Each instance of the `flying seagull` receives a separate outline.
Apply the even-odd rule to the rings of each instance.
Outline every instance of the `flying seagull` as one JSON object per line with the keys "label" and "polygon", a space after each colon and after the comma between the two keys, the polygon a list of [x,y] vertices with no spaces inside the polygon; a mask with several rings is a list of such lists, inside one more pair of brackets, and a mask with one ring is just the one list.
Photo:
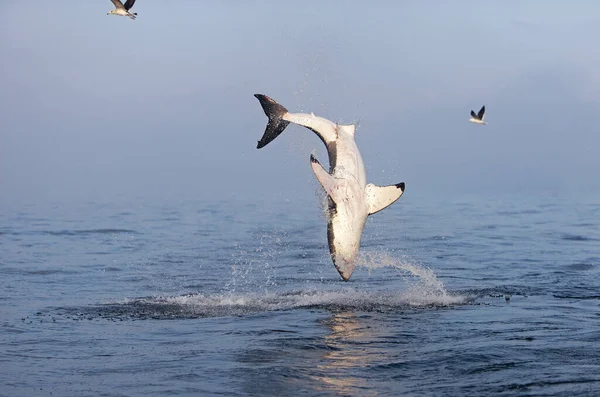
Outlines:
{"label": "flying seagull", "polygon": [[108,12],[107,15],[114,14],[112,15],[127,16],[132,19],[136,18],[137,13],[130,13],[129,11],[133,6],[136,0],[127,0],[124,5],[120,0],[111,0],[114,5],[115,5],[115,9]]}
{"label": "flying seagull", "polygon": [[486,125],[487,123],[483,121],[483,120],[485,113],[485,106],[482,106],[482,107],[476,115],[472,109],[471,112],[471,117],[468,121],[479,124],[483,124]]}

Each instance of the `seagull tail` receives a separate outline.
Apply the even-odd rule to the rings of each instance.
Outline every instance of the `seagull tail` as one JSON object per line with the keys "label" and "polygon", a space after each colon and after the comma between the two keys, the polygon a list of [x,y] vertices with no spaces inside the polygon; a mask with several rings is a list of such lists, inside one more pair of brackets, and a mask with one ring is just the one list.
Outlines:
{"label": "seagull tail", "polygon": [[289,121],[283,120],[283,116],[288,112],[286,108],[276,102],[268,96],[260,94],[255,94],[255,96],[259,101],[264,111],[268,118],[268,122],[264,133],[260,141],[258,142],[257,149],[264,147],[282,133],[289,123]]}

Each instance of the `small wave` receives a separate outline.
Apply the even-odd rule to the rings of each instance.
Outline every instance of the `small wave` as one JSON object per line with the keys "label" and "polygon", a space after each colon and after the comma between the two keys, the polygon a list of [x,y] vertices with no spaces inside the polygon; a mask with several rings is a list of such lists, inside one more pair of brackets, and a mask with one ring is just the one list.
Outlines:
{"label": "small wave", "polygon": [[596,223],[592,222],[582,222],[580,223],[576,223],[571,225],[571,226],[576,227],[596,227],[597,225]]}
{"label": "small wave", "polygon": [[598,300],[600,299],[600,295],[595,294],[587,295],[562,294],[554,294],[553,296],[558,299],[580,300]]}
{"label": "small wave", "polygon": [[55,268],[45,269],[32,269],[20,267],[7,267],[2,269],[2,274],[9,275],[20,275],[41,276],[45,276],[59,274],[70,275],[79,273],[78,271],[69,269],[59,269]]}
{"label": "small wave", "polygon": [[540,210],[536,209],[526,209],[528,210],[512,211],[497,211],[497,215],[504,216],[509,216],[528,215],[534,215],[539,214],[542,212]]}
{"label": "small wave", "polygon": [[563,240],[572,241],[590,241],[595,240],[595,239],[585,236],[580,235],[576,235],[566,234],[567,235],[563,235],[562,238]]}
{"label": "small wave", "polygon": [[43,269],[39,270],[23,271],[22,273],[33,275],[43,275],[41,276],[56,274],[73,274],[77,273],[73,271],[69,271],[62,269]]}
{"label": "small wave", "polygon": [[41,233],[54,236],[78,236],[82,235],[105,234],[139,234],[137,231],[128,229],[114,229],[108,228],[106,229],[98,229],[76,230],[49,231],[44,231]]}
{"label": "small wave", "polygon": [[594,268],[594,265],[589,263],[572,263],[574,264],[567,265],[566,268],[571,270],[580,271],[585,271],[590,270]]}

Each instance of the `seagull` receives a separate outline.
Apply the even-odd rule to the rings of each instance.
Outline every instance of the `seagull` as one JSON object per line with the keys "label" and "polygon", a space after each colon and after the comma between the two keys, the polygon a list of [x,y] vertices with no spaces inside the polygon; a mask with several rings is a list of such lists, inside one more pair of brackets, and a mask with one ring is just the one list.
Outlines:
{"label": "seagull", "polygon": [[127,0],[123,6],[123,3],[119,0],[111,0],[114,5],[115,5],[115,9],[111,10],[106,14],[108,15],[112,14],[122,16],[127,16],[132,19],[136,18],[137,13],[130,13],[129,11],[133,6],[135,2],[135,0]]}
{"label": "seagull", "polygon": [[472,109],[471,112],[471,117],[468,121],[479,124],[483,124],[486,125],[487,123],[483,121],[483,120],[485,113],[485,106],[483,106],[476,115]]}

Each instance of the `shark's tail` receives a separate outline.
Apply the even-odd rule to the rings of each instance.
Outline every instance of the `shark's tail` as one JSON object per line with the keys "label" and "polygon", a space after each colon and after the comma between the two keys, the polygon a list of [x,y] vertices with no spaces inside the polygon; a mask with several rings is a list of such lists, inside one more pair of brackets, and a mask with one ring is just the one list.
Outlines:
{"label": "shark's tail", "polygon": [[264,147],[282,133],[289,123],[289,121],[283,120],[283,116],[288,113],[287,109],[282,106],[266,95],[259,94],[255,94],[255,96],[259,101],[264,111],[268,118],[268,123],[264,133],[260,141],[258,142],[257,149]]}

